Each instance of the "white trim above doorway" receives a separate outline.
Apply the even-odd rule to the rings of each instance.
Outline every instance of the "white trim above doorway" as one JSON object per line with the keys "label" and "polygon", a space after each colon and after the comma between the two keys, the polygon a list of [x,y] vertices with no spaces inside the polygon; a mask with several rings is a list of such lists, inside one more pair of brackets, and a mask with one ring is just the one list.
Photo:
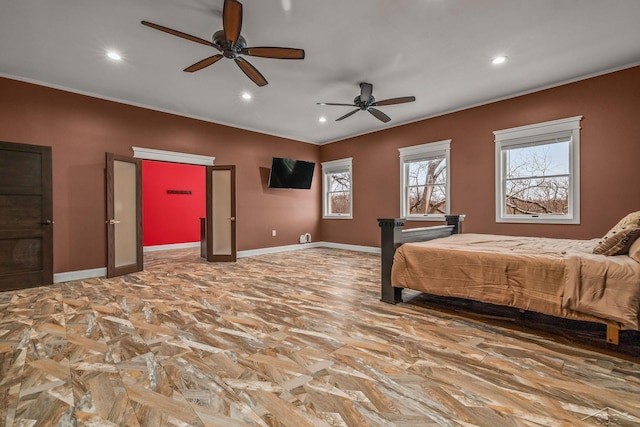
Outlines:
{"label": "white trim above doorway", "polygon": [[134,154],[133,158],[138,158],[146,160],[153,160],[197,165],[210,166],[214,166],[215,157],[200,155],[153,149],[138,147],[132,147]]}

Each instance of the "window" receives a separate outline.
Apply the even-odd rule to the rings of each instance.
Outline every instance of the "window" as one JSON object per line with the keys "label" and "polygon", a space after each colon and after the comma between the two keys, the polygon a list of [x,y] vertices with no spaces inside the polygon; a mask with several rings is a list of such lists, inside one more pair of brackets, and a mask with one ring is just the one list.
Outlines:
{"label": "window", "polygon": [[579,209],[579,133],[581,116],[503,130],[495,131],[496,171],[496,222],[524,222],[580,224]]}
{"label": "window", "polygon": [[346,158],[322,163],[323,185],[323,218],[331,218],[352,219],[352,158]]}
{"label": "window", "polygon": [[399,149],[400,155],[400,167],[401,175],[400,179],[401,191],[400,209],[402,217],[408,219],[433,220],[444,220],[444,215],[449,214],[449,164],[450,140],[446,140]]}

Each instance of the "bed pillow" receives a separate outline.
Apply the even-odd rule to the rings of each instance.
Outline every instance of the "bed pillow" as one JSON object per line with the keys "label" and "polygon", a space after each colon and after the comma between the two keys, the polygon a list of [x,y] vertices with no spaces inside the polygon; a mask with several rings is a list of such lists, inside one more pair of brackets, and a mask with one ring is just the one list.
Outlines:
{"label": "bed pillow", "polygon": [[635,240],[635,241],[631,246],[629,252],[629,256],[635,260],[636,261],[640,263],[640,238],[639,238]]}
{"label": "bed pillow", "polygon": [[596,254],[601,254],[609,256],[616,255],[621,255],[629,253],[630,248],[634,242],[640,235],[640,226],[636,225],[625,225],[621,226],[617,225],[612,229],[602,238],[593,251]]}

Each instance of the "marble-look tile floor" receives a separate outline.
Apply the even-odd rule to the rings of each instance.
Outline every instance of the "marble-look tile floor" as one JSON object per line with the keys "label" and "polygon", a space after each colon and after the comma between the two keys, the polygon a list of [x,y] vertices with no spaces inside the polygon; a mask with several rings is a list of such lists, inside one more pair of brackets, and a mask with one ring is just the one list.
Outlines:
{"label": "marble-look tile floor", "polygon": [[146,254],[145,271],[117,278],[75,281],[42,288],[0,293],[0,426],[493,426],[539,426],[640,425],[640,362],[633,356],[624,357],[555,340],[547,334],[496,323],[424,303],[420,298],[394,306],[379,302],[379,256],[332,249],[318,248],[239,259],[238,263],[205,263],[194,250]]}

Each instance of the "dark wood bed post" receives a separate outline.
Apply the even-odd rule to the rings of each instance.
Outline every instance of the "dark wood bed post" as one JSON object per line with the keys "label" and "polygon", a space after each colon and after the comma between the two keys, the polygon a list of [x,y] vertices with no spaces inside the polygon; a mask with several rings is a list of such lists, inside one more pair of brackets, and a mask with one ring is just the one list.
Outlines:
{"label": "dark wood bed post", "polygon": [[453,234],[461,233],[461,223],[459,215],[447,215],[445,218],[447,225],[438,227],[426,227],[412,231],[408,231],[403,235],[402,229],[405,224],[405,219],[399,218],[392,219],[386,218],[379,218],[378,222],[381,229],[381,301],[393,304],[402,302],[402,288],[396,288],[392,286],[391,279],[391,272],[395,250],[404,243],[412,241],[424,241]]}
{"label": "dark wood bed post", "polygon": [[447,225],[452,226],[453,226],[453,228],[451,232],[451,234],[457,234],[462,233],[462,221],[460,221],[460,215],[446,215],[445,218]]}
{"label": "dark wood bed post", "polygon": [[394,288],[391,284],[391,269],[393,262],[393,257],[396,249],[401,243],[401,230],[405,223],[405,219],[378,219],[379,226],[381,229],[381,301],[394,304],[402,301],[402,288]]}

